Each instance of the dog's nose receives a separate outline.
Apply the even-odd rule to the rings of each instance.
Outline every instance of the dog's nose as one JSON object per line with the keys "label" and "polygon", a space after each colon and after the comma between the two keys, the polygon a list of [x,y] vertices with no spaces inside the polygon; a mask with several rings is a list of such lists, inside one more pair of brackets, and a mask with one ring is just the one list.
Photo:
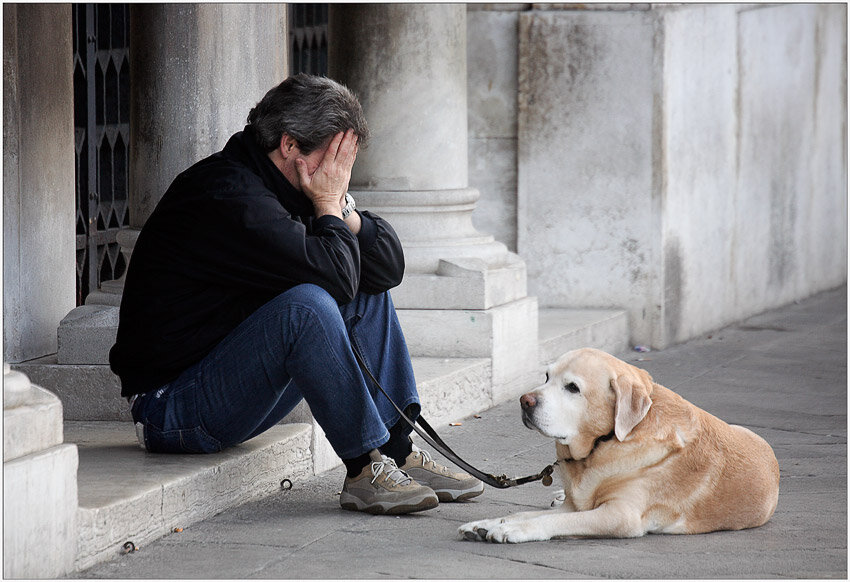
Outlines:
{"label": "dog's nose", "polygon": [[520,399],[522,409],[527,409],[535,407],[537,403],[536,399],[534,395],[530,393],[523,395]]}

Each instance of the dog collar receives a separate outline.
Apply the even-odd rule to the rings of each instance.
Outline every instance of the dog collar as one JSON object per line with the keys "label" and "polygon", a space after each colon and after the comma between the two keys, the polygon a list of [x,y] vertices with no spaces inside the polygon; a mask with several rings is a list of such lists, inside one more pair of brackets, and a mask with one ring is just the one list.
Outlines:
{"label": "dog collar", "polygon": [[591,449],[585,457],[581,459],[570,458],[558,459],[555,464],[562,463],[562,462],[567,463],[578,461],[584,461],[588,459],[591,455],[596,450],[600,443],[610,440],[615,437],[615,433],[616,432],[612,431],[609,433],[596,438]]}

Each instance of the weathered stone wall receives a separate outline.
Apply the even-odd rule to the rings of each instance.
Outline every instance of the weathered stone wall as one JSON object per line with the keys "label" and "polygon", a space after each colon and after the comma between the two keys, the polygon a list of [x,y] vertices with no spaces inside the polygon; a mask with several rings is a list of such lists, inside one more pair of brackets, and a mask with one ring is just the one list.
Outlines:
{"label": "weathered stone wall", "polygon": [[468,133],[469,184],[483,194],[476,205],[472,221],[478,230],[491,234],[516,253],[517,222],[517,85],[518,31],[519,13],[516,5],[496,4],[470,4],[467,13]]}
{"label": "weathered stone wall", "polygon": [[[838,285],[846,280],[847,242],[846,147],[846,7],[842,5],[639,5],[597,6],[589,10],[564,9],[556,5],[515,6],[519,27],[517,85],[498,79],[512,68],[511,33],[495,24],[510,17],[505,12],[469,11],[469,40],[470,100],[470,182],[483,193],[475,218],[508,245],[514,240],[528,267],[529,292],[544,306],[629,308],[633,341],[663,347],[756,313]],[[516,201],[491,182],[511,162],[509,151],[484,150],[498,134],[495,111],[503,116],[512,94],[517,97]],[[513,213],[517,222],[515,240],[511,235]]]}
{"label": "weathered stone wall", "polygon": [[740,7],[725,5],[672,11],[664,15],[665,50],[664,55],[664,197],[665,330],[668,341],[684,340],[695,334],[840,284],[846,279],[846,11],[843,6],[807,5]]}
{"label": "weathered stone wall", "polygon": [[72,16],[70,4],[4,4],[3,9],[3,300],[3,356],[5,361],[17,362],[55,352],[57,347],[56,329],[59,322],[75,304],[75,191],[72,59]]}
{"label": "weathered stone wall", "polygon": [[656,17],[650,11],[528,11],[520,16],[518,187],[518,252],[527,260],[530,293],[538,296],[541,306],[602,307],[641,307],[629,322],[636,338],[649,334],[658,320],[652,301],[659,275],[656,244],[658,239],[660,193],[653,162],[654,142],[657,138],[654,113],[660,85],[659,70],[655,63]]}

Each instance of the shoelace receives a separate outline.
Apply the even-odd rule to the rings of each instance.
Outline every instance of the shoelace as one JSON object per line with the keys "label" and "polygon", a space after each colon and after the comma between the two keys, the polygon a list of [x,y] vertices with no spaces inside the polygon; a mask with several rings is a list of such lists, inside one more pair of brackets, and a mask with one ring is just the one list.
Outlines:
{"label": "shoelace", "polygon": [[394,460],[385,456],[382,456],[382,461],[374,462],[370,465],[374,476],[371,482],[373,485],[381,473],[386,473],[388,479],[391,479],[395,484],[408,485],[412,480],[404,471],[398,468]]}
{"label": "shoelace", "polygon": [[[423,468],[429,463],[433,463],[435,468],[437,465],[428,451],[421,450],[415,445],[413,445],[412,450],[422,458],[422,462]],[[443,474],[448,474],[448,469],[445,467],[440,467]]]}

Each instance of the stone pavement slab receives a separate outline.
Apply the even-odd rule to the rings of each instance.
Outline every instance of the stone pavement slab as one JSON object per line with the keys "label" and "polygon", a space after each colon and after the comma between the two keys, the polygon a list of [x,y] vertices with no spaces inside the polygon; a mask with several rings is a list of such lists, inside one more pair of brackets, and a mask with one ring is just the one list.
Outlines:
{"label": "stone pavement slab", "polygon": [[[635,539],[571,539],[513,545],[460,541],[455,530],[466,521],[548,506],[555,490],[536,483],[506,490],[487,488],[483,496],[462,504],[442,504],[436,509],[410,516],[373,516],[340,510],[337,495],[343,480],[343,468],[296,480],[293,488],[224,512],[142,548],[77,574],[78,578],[157,578],[398,579],[729,578],[847,578],[847,326],[846,288],[841,288],[660,352],[618,354],[650,372],[657,381],[725,420],[753,428],[775,448],[781,473],[779,505],[772,519],[763,528],[688,536],[651,535]],[[553,442],[521,425],[518,402],[508,402],[464,420],[460,427],[435,427],[460,455],[487,471],[526,475],[553,461]]]}

